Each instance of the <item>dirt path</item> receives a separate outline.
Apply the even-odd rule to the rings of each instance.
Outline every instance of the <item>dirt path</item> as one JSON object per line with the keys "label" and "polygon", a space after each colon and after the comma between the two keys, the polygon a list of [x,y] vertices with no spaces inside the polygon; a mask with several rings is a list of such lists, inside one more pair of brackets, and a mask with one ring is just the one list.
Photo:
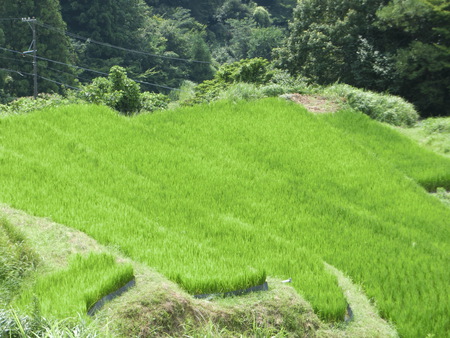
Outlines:
{"label": "dirt path", "polygon": [[310,112],[319,114],[326,113],[334,113],[340,109],[340,105],[339,103],[322,96],[316,95],[308,95],[295,93],[293,94],[285,94],[281,96],[286,99],[287,99],[302,105]]}

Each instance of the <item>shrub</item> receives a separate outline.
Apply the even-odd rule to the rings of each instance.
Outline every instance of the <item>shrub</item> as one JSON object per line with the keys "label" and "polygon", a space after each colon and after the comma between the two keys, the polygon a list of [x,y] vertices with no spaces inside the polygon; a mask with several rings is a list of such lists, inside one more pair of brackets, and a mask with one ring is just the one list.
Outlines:
{"label": "shrub", "polygon": [[430,118],[424,121],[423,120],[423,125],[424,129],[427,134],[443,133],[450,134],[450,118]]}
{"label": "shrub", "polygon": [[244,82],[248,83],[263,84],[269,82],[273,75],[273,72],[269,68],[269,61],[265,59],[261,58],[255,58],[251,59],[244,59],[230,64],[226,64],[220,67],[215,75],[214,79],[228,83]]}
{"label": "shrub", "polygon": [[158,110],[163,110],[167,108],[168,106],[169,99],[166,95],[159,93],[158,93],[145,92],[141,94],[141,111],[150,112],[151,112]]}
{"label": "shrub", "polygon": [[220,93],[218,99],[222,99],[229,100],[235,102],[242,100],[246,100],[246,101],[258,99],[263,97],[262,91],[255,85],[250,83],[237,83],[232,85],[225,90]]}
{"label": "shrub", "polygon": [[322,88],[321,93],[331,96],[337,96],[345,98],[350,107],[367,115],[376,120],[398,126],[412,126],[417,122],[419,115],[413,105],[400,97],[387,94],[382,94],[355,88],[349,85],[337,84],[323,89]]}
{"label": "shrub", "polygon": [[35,100],[33,97],[22,97],[8,103],[9,104],[0,105],[0,116],[4,115],[25,114],[37,110],[52,106],[57,106],[70,104],[75,103],[79,103],[80,99],[70,94],[66,97],[58,94],[51,94],[45,93],[39,94]]}
{"label": "shrub", "polygon": [[141,109],[141,105],[140,88],[139,84],[128,78],[125,69],[119,66],[113,66],[110,71],[109,77],[108,78],[111,83],[111,87],[112,95],[110,96],[111,102],[111,107],[115,109],[128,115],[132,113],[137,112]]}
{"label": "shrub", "polygon": [[306,94],[311,92],[311,86],[308,79],[303,77],[294,77],[285,70],[275,69],[273,73],[271,80],[269,84],[275,84],[280,86],[284,89],[284,93],[280,94],[289,93],[299,93]]}
{"label": "shrub", "polygon": [[113,66],[110,71],[108,78],[100,77],[93,80],[91,84],[83,86],[80,94],[80,98],[90,103],[100,104],[104,104],[114,109],[127,115],[139,112],[142,106],[140,88],[139,84],[128,78],[125,69],[119,66]]}
{"label": "shrub", "polygon": [[[195,89],[195,96],[190,103],[199,103],[212,101],[220,96],[222,98],[232,94],[232,92],[242,97],[250,94],[251,93],[240,94],[235,91],[240,87],[236,87],[227,94],[222,92],[235,84],[242,83],[253,84],[252,89],[256,89],[256,85],[262,85],[268,83],[271,79],[274,73],[270,68],[269,60],[261,58],[256,58],[252,59],[246,59],[229,64],[225,64],[220,67],[212,80],[208,80],[198,85]],[[242,86],[241,88],[246,91],[249,87]]]}
{"label": "shrub", "polygon": [[263,96],[270,97],[275,97],[283,94],[287,92],[285,87],[281,86],[283,85],[275,84],[270,84],[260,88],[260,90],[263,95]]}

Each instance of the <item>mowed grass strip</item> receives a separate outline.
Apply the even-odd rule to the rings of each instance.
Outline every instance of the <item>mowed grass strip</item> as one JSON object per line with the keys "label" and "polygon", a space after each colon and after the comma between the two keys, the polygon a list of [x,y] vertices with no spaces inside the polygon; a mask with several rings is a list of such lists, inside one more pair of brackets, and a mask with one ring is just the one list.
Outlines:
{"label": "mowed grass strip", "polygon": [[[73,106],[0,120],[0,165],[1,201],[35,214],[45,216],[82,230],[103,243],[117,246],[130,257],[155,267],[193,293],[221,292],[256,285],[266,274],[283,278],[293,277],[293,286],[306,297],[324,319],[342,319],[345,302],[334,278],[323,269],[322,259],[335,266],[363,285],[369,296],[373,297],[384,316],[393,320],[402,335],[410,336],[439,335],[448,331],[449,295],[449,210],[425,192],[417,183],[406,176],[402,168],[374,155],[370,148],[352,139],[347,132],[333,126],[295,105],[272,99],[259,102],[233,104],[226,102],[131,118],[122,117],[105,108],[90,106]],[[420,148],[413,148],[409,154],[419,156]],[[348,118],[357,125],[361,120]],[[392,162],[399,161],[393,152]]]}

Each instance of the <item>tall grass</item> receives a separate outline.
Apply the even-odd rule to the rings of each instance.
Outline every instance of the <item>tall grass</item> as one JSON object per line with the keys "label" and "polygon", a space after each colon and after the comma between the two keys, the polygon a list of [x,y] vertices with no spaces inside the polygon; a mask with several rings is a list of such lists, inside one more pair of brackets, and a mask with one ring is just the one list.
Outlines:
{"label": "tall grass", "polygon": [[13,298],[19,291],[23,282],[30,274],[38,263],[38,258],[26,242],[24,236],[16,229],[4,218],[0,218],[0,308],[6,307]]}
{"label": "tall grass", "polygon": [[[0,121],[0,200],[37,215],[50,216],[55,220],[84,231],[102,243],[116,245],[126,254],[157,269],[193,293],[228,291],[258,284],[265,274],[293,279],[293,286],[309,300],[323,319],[342,319],[346,304],[334,278],[324,270],[323,260],[341,269],[362,285],[375,301],[385,317],[392,319],[404,336],[441,335],[448,331],[449,229],[450,211],[437,200],[427,195],[401,164],[404,157],[430,161],[429,177],[439,177],[439,166],[450,169],[449,162],[425,156],[421,149],[405,142],[405,152],[377,153],[369,146],[373,135],[367,134],[367,146],[351,133],[335,126],[293,104],[272,99],[247,103],[223,102],[133,118],[122,117],[107,109],[93,106],[73,106],[43,111],[27,116],[8,117]],[[366,121],[353,114],[350,123],[364,125]]]}

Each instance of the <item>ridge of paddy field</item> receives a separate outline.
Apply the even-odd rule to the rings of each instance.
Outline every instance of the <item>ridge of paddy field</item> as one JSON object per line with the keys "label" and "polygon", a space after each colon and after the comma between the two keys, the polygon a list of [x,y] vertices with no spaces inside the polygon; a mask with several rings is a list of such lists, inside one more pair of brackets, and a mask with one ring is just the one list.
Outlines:
{"label": "ridge of paddy field", "polygon": [[[447,332],[449,261],[449,210],[403,172],[399,162],[431,161],[430,155],[411,143],[408,151],[388,159],[381,150],[388,144],[369,147],[349,134],[310,114],[294,104],[271,99],[258,102],[233,104],[224,102],[133,118],[122,117],[107,109],[93,106],[75,106],[37,112],[27,116],[8,117],[0,120],[0,201],[38,215],[42,215],[86,232],[102,243],[117,246],[125,254],[158,270],[191,292],[235,288],[258,282],[267,275],[293,279],[293,287],[310,301],[315,311],[325,318],[338,320],[345,310],[345,300],[335,278],[323,268],[323,259],[352,277],[376,302],[383,316],[392,320],[402,335],[413,336]],[[434,164],[427,175],[447,184],[438,170],[433,173]],[[450,161],[437,157],[431,160],[450,170]],[[361,123],[356,117],[351,123]]]}

